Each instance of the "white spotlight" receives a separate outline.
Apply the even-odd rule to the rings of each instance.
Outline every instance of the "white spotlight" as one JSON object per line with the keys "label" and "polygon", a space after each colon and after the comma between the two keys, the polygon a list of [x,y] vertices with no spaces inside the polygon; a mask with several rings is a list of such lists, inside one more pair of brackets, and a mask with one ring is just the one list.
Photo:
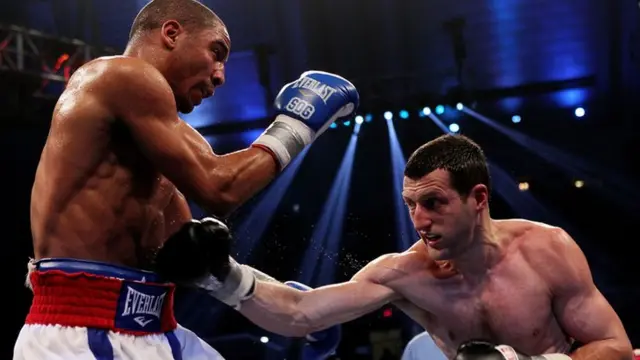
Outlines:
{"label": "white spotlight", "polygon": [[430,115],[431,113],[431,109],[428,107],[424,107],[422,110],[423,114],[426,115]]}
{"label": "white spotlight", "polygon": [[363,116],[359,115],[355,117],[355,121],[357,124],[361,124],[365,121],[364,120]]}
{"label": "white spotlight", "polygon": [[456,109],[460,111],[463,109],[464,105],[461,103],[457,103],[456,105]]}
{"label": "white spotlight", "polygon": [[267,343],[269,342],[269,338],[265,336],[262,336],[260,339],[261,342],[263,343]]}
{"label": "white spotlight", "polygon": [[384,118],[387,120],[392,120],[393,118],[393,113],[390,111],[386,111],[384,114]]}

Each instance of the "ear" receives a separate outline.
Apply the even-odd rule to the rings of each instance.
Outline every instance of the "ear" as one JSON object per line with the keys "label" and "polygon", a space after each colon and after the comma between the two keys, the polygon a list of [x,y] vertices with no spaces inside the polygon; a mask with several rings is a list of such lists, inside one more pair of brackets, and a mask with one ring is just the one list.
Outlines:
{"label": "ear", "polygon": [[177,39],[184,31],[184,28],[177,21],[173,20],[167,20],[162,26],[161,31],[161,35],[163,43],[168,49],[173,49],[176,47]]}
{"label": "ear", "polygon": [[470,197],[476,200],[476,210],[481,210],[488,207],[489,196],[489,192],[487,186],[482,184],[477,184],[472,188],[470,192]]}

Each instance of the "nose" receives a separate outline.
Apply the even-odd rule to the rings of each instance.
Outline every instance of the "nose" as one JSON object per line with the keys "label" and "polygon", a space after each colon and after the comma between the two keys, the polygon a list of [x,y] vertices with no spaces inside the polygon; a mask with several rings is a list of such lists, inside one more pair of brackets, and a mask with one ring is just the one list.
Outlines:
{"label": "nose", "polygon": [[428,210],[418,204],[413,212],[412,216],[412,220],[414,224],[415,229],[419,231],[429,231],[430,228],[433,222]]}
{"label": "nose", "polygon": [[222,63],[218,63],[214,68],[211,77],[211,81],[213,85],[214,88],[220,87],[224,84],[226,80],[225,75],[225,71],[224,64]]}

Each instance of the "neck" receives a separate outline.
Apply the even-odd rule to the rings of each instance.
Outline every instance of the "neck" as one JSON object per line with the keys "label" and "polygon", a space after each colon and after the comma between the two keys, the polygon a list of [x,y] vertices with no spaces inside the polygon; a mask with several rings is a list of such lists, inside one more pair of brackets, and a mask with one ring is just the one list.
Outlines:
{"label": "neck", "polygon": [[125,56],[138,58],[143,60],[150,64],[156,68],[161,72],[164,73],[164,69],[162,65],[162,60],[164,56],[159,48],[148,43],[142,38],[138,38],[131,41],[127,46],[123,54]]}
{"label": "neck", "polygon": [[502,255],[502,247],[499,240],[495,223],[490,217],[487,211],[481,215],[481,221],[474,231],[473,237],[471,242],[465,250],[451,262],[455,269],[466,278],[476,278],[484,276],[490,268],[498,262]]}

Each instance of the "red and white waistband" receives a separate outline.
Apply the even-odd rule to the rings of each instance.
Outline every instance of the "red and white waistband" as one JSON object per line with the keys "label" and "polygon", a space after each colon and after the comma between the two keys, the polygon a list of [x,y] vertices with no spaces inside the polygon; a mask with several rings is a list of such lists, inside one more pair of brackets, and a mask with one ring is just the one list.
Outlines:
{"label": "red and white waistband", "polygon": [[70,259],[44,259],[32,264],[28,275],[34,295],[31,307],[25,323],[106,329],[134,335],[143,335],[173,331],[177,326],[173,311],[174,294],[175,288],[173,284],[158,282],[157,274],[103,263]]}

